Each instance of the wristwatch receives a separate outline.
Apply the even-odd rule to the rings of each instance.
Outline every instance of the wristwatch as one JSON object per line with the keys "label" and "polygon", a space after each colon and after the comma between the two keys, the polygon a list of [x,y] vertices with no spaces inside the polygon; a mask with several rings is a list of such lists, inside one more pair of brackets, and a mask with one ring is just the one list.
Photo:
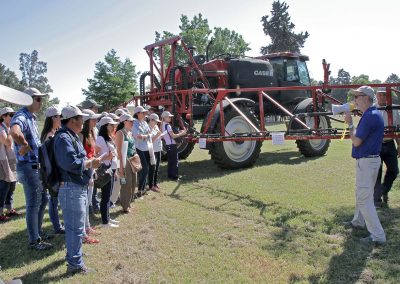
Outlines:
{"label": "wristwatch", "polygon": [[348,126],[349,130],[354,129],[354,124],[352,123],[348,125],[350,126],[349,127]]}

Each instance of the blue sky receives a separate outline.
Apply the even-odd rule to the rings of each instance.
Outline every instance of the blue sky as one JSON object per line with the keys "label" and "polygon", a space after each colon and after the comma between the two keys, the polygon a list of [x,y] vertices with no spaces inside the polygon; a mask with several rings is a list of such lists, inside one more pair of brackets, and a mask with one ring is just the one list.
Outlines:
{"label": "blue sky", "polygon": [[[247,55],[254,56],[259,55],[260,46],[268,44],[268,39],[263,33],[260,20],[263,15],[269,14],[273,1],[250,0],[212,1],[208,0],[196,1],[184,1],[172,0],[168,1],[88,0],[81,1],[77,0],[0,0],[0,62],[20,75],[18,58],[20,53],[38,50],[40,59],[48,63],[48,71],[47,76],[54,91],[52,95],[60,98],[63,103],[67,102],[77,104],[84,99],[81,89],[87,87],[87,79],[93,76],[95,62],[103,59],[105,54],[113,48],[121,58],[129,57],[137,67],[137,71],[148,71],[148,58],[142,47],[154,42],[154,32],[166,30],[177,33],[181,14],[186,14],[191,18],[199,12],[209,21],[210,27],[225,27],[240,33],[253,49]],[[322,69],[321,62],[324,58],[331,63],[332,74],[336,76],[338,68],[343,68],[352,75],[367,74],[372,79],[384,80],[392,73],[400,74],[400,58],[397,54],[400,45],[398,12],[400,8],[400,1],[388,0],[372,1],[328,0],[288,0],[290,17],[296,26],[296,31],[308,31],[310,36],[301,52],[310,57],[309,68],[312,77],[318,80],[322,79]]]}

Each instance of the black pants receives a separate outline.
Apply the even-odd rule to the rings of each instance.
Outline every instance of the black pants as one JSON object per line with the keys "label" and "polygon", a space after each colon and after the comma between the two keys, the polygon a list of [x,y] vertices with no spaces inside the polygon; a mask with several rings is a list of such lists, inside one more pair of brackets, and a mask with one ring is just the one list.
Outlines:
{"label": "black pants", "polygon": [[155,165],[150,165],[149,169],[148,178],[149,187],[150,189],[154,186],[158,185],[158,176],[159,168],[161,157],[161,151],[157,152],[154,152],[156,163]]}
{"label": "black pants", "polygon": [[142,167],[142,169],[138,174],[139,176],[139,180],[138,191],[142,191],[141,192],[145,191],[146,184],[147,182],[150,164],[150,156],[149,151],[141,151],[138,149],[136,149],[137,154],[139,155]]}
{"label": "black pants", "polygon": [[[377,179],[374,190],[374,201],[381,201],[382,195],[387,194],[391,189],[393,183],[397,176],[399,172],[398,163],[397,152],[396,147],[394,141],[390,141],[382,144],[382,148],[380,153],[381,161],[381,166],[379,170]],[[387,169],[382,184],[382,163],[385,163]]]}
{"label": "black pants", "polygon": [[178,155],[177,146],[176,144],[172,144],[170,145],[166,145],[168,160],[168,178],[172,179],[176,179],[179,177],[178,168]]}
{"label": "black pants", "polygon": [[[110,216],[109,212],[110,204],[110,200],[112,188],[112,180],[106,184],[106,185],[101,188],[101,192],[100,211],[103,225],[104,224],[108,224],[109,222]],[[113,176],[112,179],[114,178]]]}

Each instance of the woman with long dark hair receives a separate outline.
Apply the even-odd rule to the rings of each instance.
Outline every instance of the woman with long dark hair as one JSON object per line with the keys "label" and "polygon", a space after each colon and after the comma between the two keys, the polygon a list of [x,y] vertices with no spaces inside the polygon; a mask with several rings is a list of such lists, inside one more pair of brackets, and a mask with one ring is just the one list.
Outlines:
{"label": "woman with long dark hair", "polygon": [[[13,109],[9,107],[6,107],[0,110],[0,222],[4,222],[9,220],[9,218],[15,215],[21,215],[13,207],[13,195],[15,190],[16,182],[16,159],[15,155],[13,151],[13,142],[12,138],[10,134],[10,124],[12,117],[15,113]],[[4,215],[4,208],[8,210],[8,213]]]}
{"label": "woman with long dark hair", "polygon": [[[53,106],[48,108],[45,112],[46,119],[45,120],[43,129],[41,133],[40,139],[42,144],[49,138],[54,136],[56,132],[61,126],[61,111]],[[60,221],[58,207],[59,202],[58,197],[50,193],[51,196],[49,200],[49,214],[50,220],[53,226],[54,232],[56,234],[64,234],[65,230],[63,226]]]}
{"label": "woman with long dark hair", "polygon": [[106,155],[102,162],[107,166],[110,166],[109,170],[111,174],[112,172],[111,180],[101,188],[102,193],[101,196],[100,209],[103,226],[105,228],[110,228],[119,227],[119,221],[114,220],[110,218],[109,210],[110,206],[110,200],[114,179],[114,173],[117,167],[116,148],[114,143],[113,138],[118,122],[115,122],[112,118],[108,117],[102,117],[98,124],[99,128],[100,127],[97,139],[96,140],[96,145],[100,148],[98,155]]}
{"label": "woman with long dark hair", "polygon": [[[96,154],[96,147],[95,143],[96,137],[95,130],[97,119],[102,115],[96,114],[90,109],[85,109],[81,111],[89,116],[84,117],[83,120],[84,121],[82,130],[79,136],[80,139],[86,152],[86,158],[90,159],[94,158]],[[85,236],[83,238],[83,242],[89,244],[94,244],[99,243],[99,240],[89,236],[94,235],[99,235],[100,233],[95,230],[95,228],[90,225],[89,214],[89,205],[92,199],[93,192],[94,182],[92,177],[89,182],[88,189],[86,204],[85,232]]]}

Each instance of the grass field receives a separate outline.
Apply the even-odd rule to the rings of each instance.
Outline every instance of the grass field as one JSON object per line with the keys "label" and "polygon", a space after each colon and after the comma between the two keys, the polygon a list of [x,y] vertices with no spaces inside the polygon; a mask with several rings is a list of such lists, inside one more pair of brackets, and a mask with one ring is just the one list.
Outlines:
{"label": "grass field", "polygon": [[[400,183],[396,181],[390,196],[390,208],[380,210],[379,215],[388,238],[387,246],[376,248],[360,244],[358,239],[368,235],[366,230],[354,231],[343,227],[342,222],[351,219],[354,207],[354,161],[350,156],[350,141],[333,141],[326,156],[314,159],[303,158],[298,152],[294,142],[287,141],[283,146],[273,146],[270,141],[264,143],[260,157],[253,168],[233,171],[221,170],[214,165],[206,151],[196,148],[191,156],[180,164],[181,173],[184,177],[181,183],[161,182],[162,194],[153,193],[134,203],[134,214],[122,215],[120,209],[114,209],[111,215],[121,221],[121,227],[114,230],[102,230],[100,245],[84,245],[85,259],[87,265],[97,270],[94,274],[66,278],[65,251],[63,237],[56,238],[54,250],[45,252],[28,251],[24,216],[19,219],[0,225],[0,278],[7,280],[19,277],[26,283],[66,282],[71,283],[271,283],[400,283]],[[23,191],[19,186],[16,194],[18,210],[24,211]],[[46,212],[44,228],[50,231],[51,225]],[[163,180],[167,168],[163,163],[161,170]],[[97,215],[92,222],[99,225],[101,219]]]}

